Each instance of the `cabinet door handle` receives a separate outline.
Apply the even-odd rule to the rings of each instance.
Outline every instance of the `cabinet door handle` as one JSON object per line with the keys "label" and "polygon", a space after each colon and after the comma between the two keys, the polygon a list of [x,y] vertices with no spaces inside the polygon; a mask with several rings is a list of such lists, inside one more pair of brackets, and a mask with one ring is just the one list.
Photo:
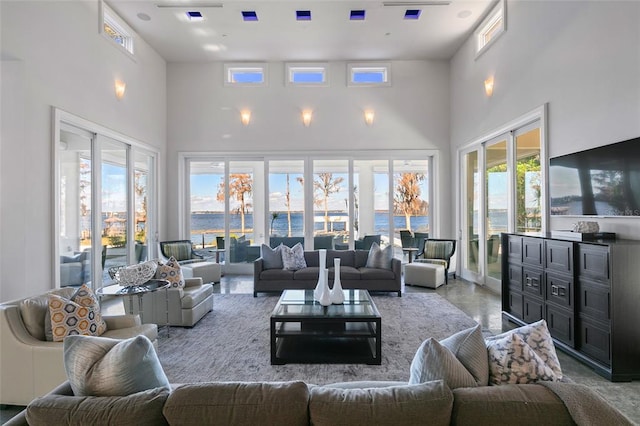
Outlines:
{"label": "cabinet door handle", "polygon": [[538,288],[538,280],[534,278],[528,277],[527,278],[527,284],[525,284],[529,287]]}
{"label": "cabinet door handle", "polygon": [[551,294],[554,296],[558,296],[559,294],[559,290],[558,286],[554,285],[552,285],[551,288]]}

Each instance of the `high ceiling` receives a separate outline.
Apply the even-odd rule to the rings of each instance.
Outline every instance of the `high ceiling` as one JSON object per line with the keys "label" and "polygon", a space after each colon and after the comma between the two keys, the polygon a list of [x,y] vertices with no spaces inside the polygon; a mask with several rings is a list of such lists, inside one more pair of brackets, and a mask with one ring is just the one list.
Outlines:
{"label": "high ceiling", "polygon": [[[255,61],[394,60],[429,59],[449,59],[472,32],[494,2],[493,0],[467,0],[403,2],[320,0],[244,1],[228,0],[219,2],[174,0],[106,0],[109,5],[168,62]],[[296,21],[296,10],[311,11],[311,21]],[[348,19],[352,10],[365,10],[365,20],[356,21]],[[204,16],[204,21],[194,22],[187,18],[187,11],[198,11]],[[255,11],[259,20],[245,22],[242,17],[242,11]],[[403,19],[407,9],[420,10],[420,17],[415,20]]]}

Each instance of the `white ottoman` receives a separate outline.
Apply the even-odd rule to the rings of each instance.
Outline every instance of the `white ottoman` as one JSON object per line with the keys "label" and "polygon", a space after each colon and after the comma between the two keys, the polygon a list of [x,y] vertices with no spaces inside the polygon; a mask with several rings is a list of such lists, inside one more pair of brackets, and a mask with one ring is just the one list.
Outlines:
{"label": "white ottoman", "polygon": [[221,276],[221,265],[213,262],[196,262],[190,263],[181,266],[182,271],[185,278],[201,277],[204,283],[208,283],[212,282],[215,283],[220,282]]}
{"label": "white ottoman", "polygon": [[421,263],[411,263],[405,265],[405,285],[416,285],[435,289],[444,284],[445,280],[444,266],[435,264]]}

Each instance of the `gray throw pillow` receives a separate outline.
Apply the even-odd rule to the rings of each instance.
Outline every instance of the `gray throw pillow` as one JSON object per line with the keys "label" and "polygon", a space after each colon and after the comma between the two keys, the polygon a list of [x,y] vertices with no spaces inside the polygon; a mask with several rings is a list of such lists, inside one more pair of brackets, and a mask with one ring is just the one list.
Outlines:
{"label": "gray throw pillow", "polygon": [[273,249],[269,246],[265,244],[262,244],[261,249],[261,256],[263,260],[263,269],[283,269],[283,263],[281,251],[282,244]]}
{"label": "gray throw pillow", "polygon": [[447,338],[440,341],[442,345],[449,349],[471,374],[474,378],[478,386],[487,386],[489,379],[489,369],[487,349],[484,338],[482,334],[482,327],[478,323],[476,326],[459,332]]}
{"label": "gray throw pillow", "polygon": [[123,396],[150,389],[161,387],[169,388],[170,384],[162,368],[152,343],[148,338],[142,335],[130,339],[122,340],[99,337],[76,335],[71,335],[64,338],[63,355],[65,370],[72,389],[76,396]]}
{"label": "gray throw pillow", "polygon": [[422,343],[415,355],[410,368],[410,377],[409,384],[416,384],[436,380],[442,380],[452,389],[460,387],[477,387],[476,380],[450,350],[431,337]]}
{"label": "gray throw pillow", "polygon": [[391,263],[393,255],[393,245],[388,245],[385,249],[381,249],[379,245],[374,242],[371,247],[369,253],[366,265],[366,267],[370,268],[385,269],[391,269]]}

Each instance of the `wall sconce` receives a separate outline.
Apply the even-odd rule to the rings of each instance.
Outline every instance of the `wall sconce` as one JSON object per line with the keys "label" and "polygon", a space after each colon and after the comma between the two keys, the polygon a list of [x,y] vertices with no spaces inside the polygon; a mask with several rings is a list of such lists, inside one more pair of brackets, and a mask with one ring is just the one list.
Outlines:
{"label": "wall sconce", "polygon": [[240,111],[241,121],[244,126],[248,126],[250,122],[251,118],[251,111],[247,110]]}
{"label": "wall sconce", "polygon": [[372,125],[374,120],[375,114],[373,110],[365,110],[364,114],[364,118],[365,122],[368,126],[371,126]]}
{"label": "wall sconce", "polygon": [[493,76],[491,76],[484,81],[484,85],[486,96],[491,97],[493,92],[494,84],[494,80]]}
{"label": "wall sconce", "polygon": [[303,110],[302,113],[302,118],[303,124],[305,127],[309,127],[312,117],[312,110]]}
{"label": "wall sconce", "polygon": [[115,83],[115,95],[118,100],[121,100],[124,96],[126,88],[126,83],[120,80],[116,80]]}

